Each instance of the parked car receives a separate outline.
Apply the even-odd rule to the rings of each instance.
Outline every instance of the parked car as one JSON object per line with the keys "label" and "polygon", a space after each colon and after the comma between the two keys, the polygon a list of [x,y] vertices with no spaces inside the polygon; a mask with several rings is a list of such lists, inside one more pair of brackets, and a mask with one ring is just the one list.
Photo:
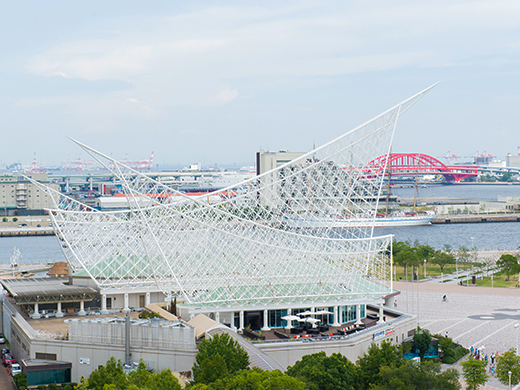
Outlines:
{"label": "parked car", "polygon": [[41,227],[41,224],[37,224],[37,227]]}
{"label": "parked car", "polygon": [[5,337],[3,333],[0,333],[0,344],[4,344],[5,342]]}
{"label": "parked car", "polygon": [[21,367],[18,363],[14,363],[9,365],[7,371],[8,369],[9,374],[14,377],[16,375],[23,372],[22,371]]}
{"label": "parked car", "polygon": [[7,348],[3,348],[1,351],[1,359],[3,359],[3,358],[6,353],[10,353],[10,350]]}
{"label": "parked car", "polygon": [[3,362],[4,366],[7,366],[11,364],[16,363],[16,361],[12,354],[8,353],[6,353],[3,357]]}
{"label": "parked car", "polygon": [[21,223],[17,226],[20,228],[25,227],[27,227],[27,224],[25,223]]}

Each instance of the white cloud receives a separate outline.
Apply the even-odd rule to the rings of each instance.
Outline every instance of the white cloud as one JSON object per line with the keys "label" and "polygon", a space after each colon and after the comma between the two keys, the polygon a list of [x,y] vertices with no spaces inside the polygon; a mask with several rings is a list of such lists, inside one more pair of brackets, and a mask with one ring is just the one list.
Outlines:
{"label": "white cloud", "polygon": [[239,94],[237,90],[226,89],[222,91],[221,91],[217,97],[217,101],[223,103],[227,103],[231,101],[236,98]]}

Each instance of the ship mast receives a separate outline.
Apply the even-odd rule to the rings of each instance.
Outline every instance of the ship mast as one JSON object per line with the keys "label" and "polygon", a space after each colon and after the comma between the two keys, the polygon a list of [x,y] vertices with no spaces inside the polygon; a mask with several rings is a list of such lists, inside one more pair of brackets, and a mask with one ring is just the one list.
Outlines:
{"label": "ship mast", "polygon": [[386,216],[388,216],[389,200],[390,193],[391,173],[391,150],[390,150],[388,162],[388,166],[387,168],[388,172],[387,177],[388,178],[386,200],[386,208],[385,212]]}

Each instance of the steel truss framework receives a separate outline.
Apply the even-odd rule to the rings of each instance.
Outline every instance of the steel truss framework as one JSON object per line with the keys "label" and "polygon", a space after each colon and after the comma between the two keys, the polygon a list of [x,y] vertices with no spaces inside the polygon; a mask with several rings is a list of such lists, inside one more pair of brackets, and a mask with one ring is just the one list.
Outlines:
{"label": "steel truss framework", "polygon": [[[139,287],[155,285],[165,293],[183,296],[186,304],[194,308],[201,309],[261,306],[265,307],[316,306],[378,299],[390,291],[390,259],[386,254],[392,236],[373,237],[373,227],[331,229],[328,220],[339,215],[343,218],[359,217],[374,218],[381,189],[382,176],[371,173],[367,163],[383,154],[388,155],[398,117],[426,93],[430,87],[334,140],[286,164],[247,181],[211,194],[213,196],[188,197],[78,142],[80,146],[119,178],[128,203],[127,211],[100,212],[51,190],[56,207],[51,213],[55,228],[73,270],[89,275],[102,287]],[[305,230],[305,220],[324,221]],[[298,229],[293,228],[293,220],[298,220]]]}

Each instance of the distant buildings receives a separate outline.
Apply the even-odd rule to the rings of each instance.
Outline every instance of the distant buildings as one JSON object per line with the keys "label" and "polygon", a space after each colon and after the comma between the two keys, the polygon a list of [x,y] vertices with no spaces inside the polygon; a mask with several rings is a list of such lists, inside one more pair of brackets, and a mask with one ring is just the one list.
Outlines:
{"label": "distant buildings", "polygon": [[[52,208],[54,204],[49,194],[44,191],[36,185],[23,176],[14,174],[0,176],[0,216],[15,216],[44,214],[46,209]],[[47,174],[41,173],[39,174],[27,174],[34,180],[43,183],[55,190],[59,191],[59,185],[47,182]]]}

